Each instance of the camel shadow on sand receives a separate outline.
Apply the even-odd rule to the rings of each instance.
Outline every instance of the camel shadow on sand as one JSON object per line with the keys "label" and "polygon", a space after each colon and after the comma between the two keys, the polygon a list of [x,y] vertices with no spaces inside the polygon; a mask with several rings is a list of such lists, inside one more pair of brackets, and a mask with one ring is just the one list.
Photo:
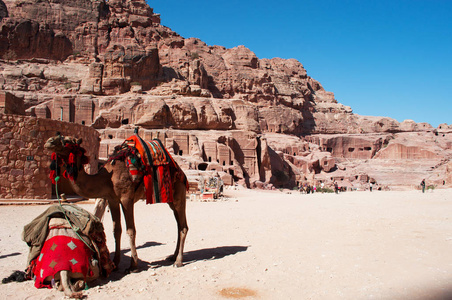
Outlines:
{"label": "camel shadow on sand", "polygon": [[[202,249],[186,252],[184,252],[184,266],[192,263],[197,261],[222,259],[226,256],[237,254],[237,253],[246,251],[248,248],[248,246],[221,246],[219,247]],[[151,263],[151,266],[154,268],[165,266],[169,266],[173,264],[173,262],[167,259],[163,260],[157,261]]]}
{"label": "camel shadow on sand", "polygon": [[[116,281],[120,280],[130,272],[127,271],[130,261],[130,257],[125,255],[126,253],[130,252],[130,249],[122,249],[120,253],[121,255],[121,261],[117,267],[117,269],[110,274],[108,278],[102,278],[98,285],[103,285],[110,281]],[[139,273],[147,270],[151,268],[151,264],[148,262],[142,260],[138,260],[138,266],[134,273]],[[147,242],[143,244],[136,247],[137,250],[151,247],[163,245],[162,243],[156,242]],[[114,252],[112,252],[110,256],[114,256]]]}
{"label": "camel shadow on sand", "polygon": [[15,252],[13,253],[2,255],[0,255],[0,259],[2,259],[14,256],[21,255],[23,254],[19,252]]}
{"label": "camel shadow on sand", "polygon": [[[219,246],[221,247],[208,248],[186,252],[184,254],[184,266],[197,261],[222,259],[227,256],[236,254],[247,250],[249,246]],[[130,257],[126,257],[124,254],[131,251],[129,249],[121,250],[121,262],[118,267],[118,270],[112,272],[108,278],[102,278],[97,281],[95,285],[101,286],[106,284],[111,281],[118,281],[128,274],[125,270],[130,262]],[[138,269],[133,273],[140,273],[148,270],[151,268],[155,269],[166,266],[171,266],[174,262],[167,258],[159,261],[155,261],[151,263],[141,260],[138,261]],[[155,242],[148,242],[136,248],[139,249],[162,245],[161,243]]]}

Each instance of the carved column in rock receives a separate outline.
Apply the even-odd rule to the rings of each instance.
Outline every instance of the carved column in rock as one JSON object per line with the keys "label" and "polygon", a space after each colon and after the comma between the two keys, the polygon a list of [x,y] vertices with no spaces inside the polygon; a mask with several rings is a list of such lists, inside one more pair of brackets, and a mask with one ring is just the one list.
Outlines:
{"label": "carved column in rock", "polygon": [[264,182],[269,183],[272,175],[271,167],[271,163],[267,140],[268,139],[262,138],[259,139],[260,145],[260,166],[259,171],[260,177],[260,181]]}
{"label": "carved column in rock", "polygon": [[198,85],[203,89],[207,89],[208,87],[208,76],[203,64],[202,63],[199,59],[195,59],[195,60],[189,62],[189,71],[188,78],[187,78],[190,84],[194,84]]}
{"label": "carved column in rock", "polygon": [[80,93],[85,94],[93,94],[98,95],[102,94],[102,85],[103,67],[104,67],[102,63],[100,63],[94,62],[89,65],[89,72],[87,77],[82,80],[81,86]]}

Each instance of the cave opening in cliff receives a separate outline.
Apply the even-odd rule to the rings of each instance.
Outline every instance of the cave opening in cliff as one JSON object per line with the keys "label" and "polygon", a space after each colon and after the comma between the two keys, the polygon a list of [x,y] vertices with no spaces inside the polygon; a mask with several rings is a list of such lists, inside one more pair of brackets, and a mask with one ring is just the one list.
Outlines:
{"label": "cave opening in cliff", "polygon": [[208,164],[206,163],[200,163],[198,166],[198,170],[205,171],[207,168]]}

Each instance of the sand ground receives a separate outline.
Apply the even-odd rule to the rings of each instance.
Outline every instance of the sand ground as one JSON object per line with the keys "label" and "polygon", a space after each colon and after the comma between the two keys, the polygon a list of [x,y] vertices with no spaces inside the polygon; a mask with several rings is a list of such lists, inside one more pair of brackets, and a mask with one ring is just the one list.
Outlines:
{"label": "sand ground", "polygon": [[[423,194],[419,191],[349,192],[338,194],[290,194],[278,191],[225,190],[225,200],[216,202],[187,202],[189,229],[185,250],[185,265],[181,268],[174,268],[166,263],[165,257],[174,251],[176,236],[176,223],[167,204],[146,205],[141,201],[135,207],[138,252],[141,272],[125,275],[124,270],[129,264],[130,255],[127,237],[123,230],[122,245],[122,261],[117,272],[84,292],[91,299],[222,299],[244,296],[251,299],[452,299],[452,188]],[[0,206],[0,277],[4,278],[16,270],[24,270],[29,247],[20,239],[23,227],[44,210],[47,206]],[[0,299],[63,299],[63,293],[52,290],[34,288],[32,281],[21,283],[0,284]],[[114,249],[111,219],[108,212],[104,218],[109,250]],[[86,209],[92,212],[93,204],[81,204]]]}

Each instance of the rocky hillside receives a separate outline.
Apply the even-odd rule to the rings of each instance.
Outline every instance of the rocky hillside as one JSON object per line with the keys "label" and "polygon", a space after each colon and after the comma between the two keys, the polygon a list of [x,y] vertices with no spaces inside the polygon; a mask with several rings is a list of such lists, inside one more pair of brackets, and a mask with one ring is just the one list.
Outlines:
{"label": "rocky hillside", "polygon": [[336,102],[333,93],[325,91],[320,83],[308,76],[302,64],[294,59],[259,59],[251,50],[241,46],[230,49],[219,46],[210,46],[195,38],[185,39],[160,23],[160,16],[142,0],[78,1],[0,0],[0,86],[8,102],[20,102],[26,115],[86,124],[95,128],[102,134],[100,157],[106,157],[114,145],[120,143],[137,126],[145,136],[162,138],[189,172],[216,171],[227,182],[262,188],[283,187],[292,188],[297,185],[339,182],[342,186],[365,188],[371,181],[384,186],[407,186],[417,184],[424,178],[434,185],[451,185],[452,128],[445,123],[436,128],[424,123],[418,124],[408,120],[401,123],[389,118],[360,116],[353,113],[351,108]]}

